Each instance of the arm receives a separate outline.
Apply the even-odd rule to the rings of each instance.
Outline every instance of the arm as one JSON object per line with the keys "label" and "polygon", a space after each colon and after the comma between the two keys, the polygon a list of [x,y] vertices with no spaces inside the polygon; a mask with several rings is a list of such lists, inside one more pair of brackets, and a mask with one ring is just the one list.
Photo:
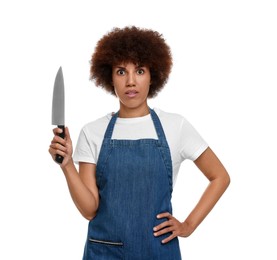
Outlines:
{"label": "arm", "polygon": [[230,182],[230,178],[226,170],[220,161],[211,149],[207,148],[199,157],[199,158],[194,161],[195,164],[200,170],[207,178],[210,182],[207,188],[204,192],[199,201],[184,222],[181,223],[170,214],[168,213],[162,213],[157,216],[157,218],[167,218],[168,220],[155,227],[154,228],[154,235],[159,236],[168,232],[172,232],[172,234],[161,242],[166,243],[168,242],[177,236],[187,237],[193,233],[194,231],[209,213],[223,194],[227,188]]}
{"label": "arm", "polygon": [[79,163],[79,175],[72,160],[71,162],[64,167],[61,167],[64,173],[70,193],[73,200],[76,206],[80,212],[86,219],[90,220],[94,218],[98,207],[99,201],[98,189],[96,183],[96,165],[89,163]]}
{"label": "arm", "polygon": [[80,212],[86,219],[90,220],[95,217],[98,208],[99,200],[98,189],[96,183],[96,165],[89,163],[79,163],[79,173],[77,170],[73,162],[72,157],[72,151],[73,153],[72,144],[68,128],[65,129],[65,139],[60,138],[57,134],[61,131],[59,128],[55,128],[54,131],[55,135],[52,141],[50,146],[49,151],[54,160],[56,154],[61,154],[64,158],[63,162],[60,166],[65,176],[70,193],[73,200],[76,206]]}

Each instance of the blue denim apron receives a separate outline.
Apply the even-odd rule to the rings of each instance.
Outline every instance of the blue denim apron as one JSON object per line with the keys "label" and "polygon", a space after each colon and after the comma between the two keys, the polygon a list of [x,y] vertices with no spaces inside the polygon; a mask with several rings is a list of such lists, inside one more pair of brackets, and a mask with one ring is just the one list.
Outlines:
{"label": "blue denim apron", "polygon": [[150,109],[150,113],[157,133],[158,139],[121,140],[111,139],[118,113],[115,114],[110,121],[106,131],[100,152],[96,171],[96,175],[100,198],[99,208],[96,217],[89,224],[87,240],[84,253],[83,260],[113,260],[117,259],[134,260],[177,260],[181,259],[178,237],[165,244],[160,241],[171,234],[168,233],[159,237],[154,237],[153,232],[153,228],[167,219],[156,219],[157,213],[168,212],[172,213],[171,199],[172,187],[172,165],[170,152],[162,126],[158,117],[154,110]]}

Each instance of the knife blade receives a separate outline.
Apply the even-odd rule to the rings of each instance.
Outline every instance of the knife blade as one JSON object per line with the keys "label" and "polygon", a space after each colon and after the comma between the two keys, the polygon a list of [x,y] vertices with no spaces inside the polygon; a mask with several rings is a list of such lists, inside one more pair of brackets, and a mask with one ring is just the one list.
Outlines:
{"label": "knife blade", "polygon": [[[56,75],[55,79],[53,92],[52,107],[52,125],[56,125],[63,130],[63,132],[58,135],[63,138],[65,137],[64,130],[65,131],[64,127],[65,123],[64,117],[65,113],[65,108],[64,87],[64,80],[63,76],[62,67],[60,67]],[[55,158],[55,161],[60,164],[64,161],[62,156],[57,154]]]}

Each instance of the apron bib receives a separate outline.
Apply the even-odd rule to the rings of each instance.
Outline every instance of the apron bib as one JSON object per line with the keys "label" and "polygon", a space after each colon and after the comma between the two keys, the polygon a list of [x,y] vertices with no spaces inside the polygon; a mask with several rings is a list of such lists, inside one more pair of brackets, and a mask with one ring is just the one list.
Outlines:
{"label": "apron bib", "polygon": [[172,191],[172,165],[170,152],[162,126],[158,117],[154,110],[150,109],[151,117],[157,133],[158,139],[121,140],[111,139],[118,113],[113,116],[107,127],[97,163],[96,176],[100,199],[99,207],[95,218],[89,222],[88,235],[84,253],[83,260],[153,260],[177,260],[181,259],[178,237],[165,244],[161,244],[161,240],[170,235],[169,233],[159,237],[154,237],[153,232],[153,228],[167,219],[157,219],[156,214],[169,211],[172,215],[171,197]]}

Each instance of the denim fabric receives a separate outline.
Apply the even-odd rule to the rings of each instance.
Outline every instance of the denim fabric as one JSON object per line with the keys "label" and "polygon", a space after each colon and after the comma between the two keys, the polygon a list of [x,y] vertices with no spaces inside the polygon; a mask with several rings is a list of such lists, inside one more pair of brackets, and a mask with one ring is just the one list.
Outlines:
{"label": "denim fabric", "polygon": [[100,201],[99,208],[96,217],[89,223],[88,234],[83,260],[111,260],[115,259],[138,260],[177,260],[181,259],[178,239],[176,238],[166,244],[162,244],[161,240],[171,234],[167,234],[159,237],[154,237],[153,232],[153,227],[166,220],[156,218],[157,213],[168,212],[172,213],[171,199],[172,187],[172,165],[169,147],[160,121],[154,110],[150,109],[151,116],[158,136],[158,140],[152,139],[128,140],[117,140],[111,139],[118,113],[115,114],[110,121],[105,134],[100,153],[96,169],[97,183],[99,189]]}

